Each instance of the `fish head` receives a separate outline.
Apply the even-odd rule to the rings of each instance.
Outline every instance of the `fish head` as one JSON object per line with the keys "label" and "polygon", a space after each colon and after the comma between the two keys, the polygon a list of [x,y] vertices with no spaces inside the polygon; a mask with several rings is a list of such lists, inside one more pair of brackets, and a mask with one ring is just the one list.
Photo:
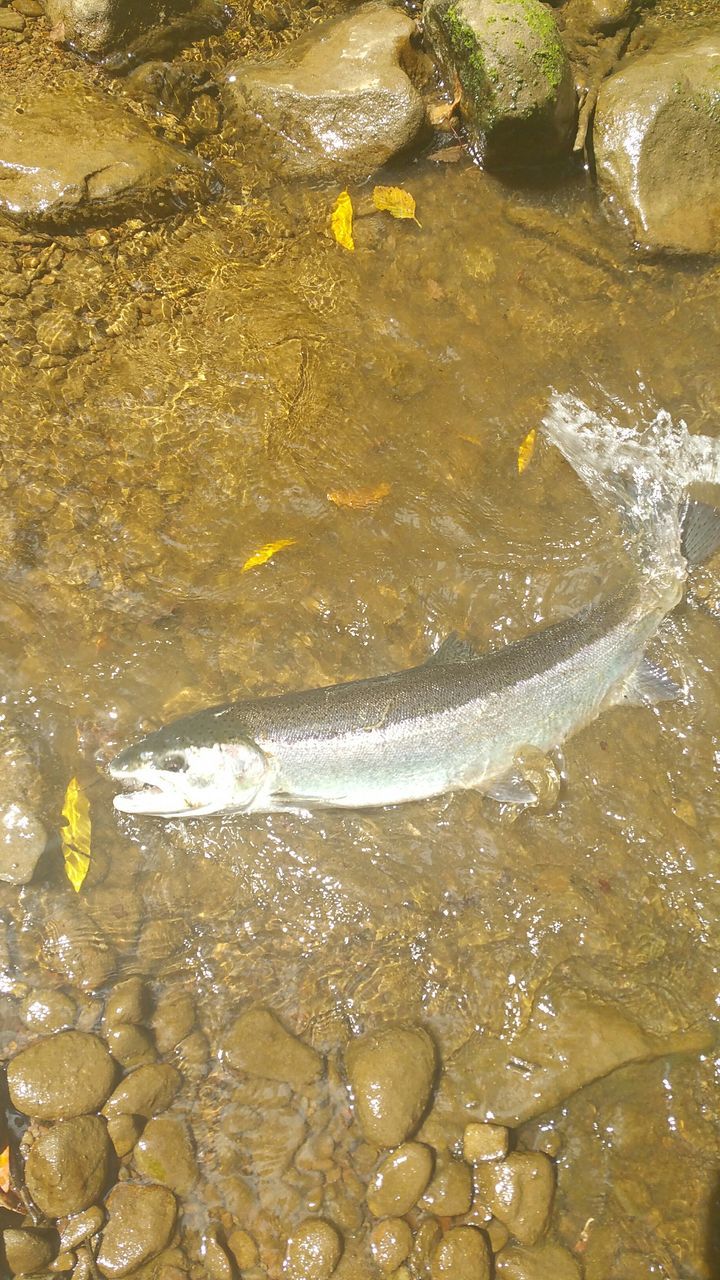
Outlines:
{"label": "fish head", "polygon": [[183,818],[249,809],[262,784],[268,768],[267,758],[254,741],[240,737],[227,740],[194,743],[185,738],[178,724],[151,734],[120,752],[108,766],[110,775],[128,789],[115,796],[113,804],[118,811],[130,814]]}

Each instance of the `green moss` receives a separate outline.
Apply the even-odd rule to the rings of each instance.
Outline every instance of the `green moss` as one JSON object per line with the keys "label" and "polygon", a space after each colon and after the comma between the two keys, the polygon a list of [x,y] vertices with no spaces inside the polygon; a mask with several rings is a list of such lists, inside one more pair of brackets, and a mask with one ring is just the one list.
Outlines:
{"label": "green moss", "polygon": [[470,26],[461,18],[456,4],[450,4],[439,19],[440,25],[462,85],[464,91],[471,99],[476,110],[483,116],[489,125],[492,115],[492,89],[498,78],[495,69],[488,67],[482,54],[477,37]]}
{"label": "green moss", "polygon": [[566,56],[555,21],[550,11],[538,0],[513,0],[520,12],[527,27],[536,37],[539,43],[539,47],[529,52],[532,60],[552,91],[558,88],[564,76],[566,65]]}

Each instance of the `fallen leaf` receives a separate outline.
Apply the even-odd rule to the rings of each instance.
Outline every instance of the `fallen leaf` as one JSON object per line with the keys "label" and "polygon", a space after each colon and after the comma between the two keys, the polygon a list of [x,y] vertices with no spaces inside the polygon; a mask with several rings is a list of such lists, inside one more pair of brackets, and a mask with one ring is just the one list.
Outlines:
{"label": "fallen leaf", "polygon": [[517,457],[517,467],[519,475],[523,473],[530,463],[535,449],[537,434],[537,429],[533,428],[527,434],[522,441],[519,447]]}
{"label": "fallen leaf", "polygon": [[468,443],[481,447],[483,447],[483,440],[476,436],[469,434],[460,433],[459,438]]}
{"label": "fallen leaf", "polygon": [[264,564],[270,560],[277,552],[286,547],[296,543],[297,539],[281,539],[274,542],[268,543],[264,545],[256,552],[247,559],[241,568],[241,572],[245,572],[253,568]]}
{"label": "fallen leaf", "polygon": [[327,499],[339,507],[355,509],[362,509],[380,502],[391,492],[391,486],[387,483],[383,482],[374,487],[361,488],[353,490],[334,490],[327,493]]}
{"label": "fallen leaf", "polygon": [[416,214],[416,204],[413,196],[402,188],[389,186],[378,185],[373,188],[373,202],[377,210],[389,212],[393,217],[401,219],[412,219],[420,226]]}
{"label": "fallen leaf", "polygon": [[10,1191],[11,1182],[10,1177],[10,1149],[8,1145],[3,1151],[0,1151],[0,1191],[7,1193]]}
{"label": "fallen leaf", "polygon": [[91,827],[89,802],[77,779],[73,777],[69,782],[65,795],[62,814],[66,824],[61,830],[61,838],[65,871],[67,877],[76,892],[80,890],[89,869],[91,854]]}
{"label": "fallen leaf", "polygon": [[338,244],[350,251],[354,251],[355,247],[352,233],[353,215],[353,206],[349,194],[346,189],[337,197],[331,217],[331,231]]}

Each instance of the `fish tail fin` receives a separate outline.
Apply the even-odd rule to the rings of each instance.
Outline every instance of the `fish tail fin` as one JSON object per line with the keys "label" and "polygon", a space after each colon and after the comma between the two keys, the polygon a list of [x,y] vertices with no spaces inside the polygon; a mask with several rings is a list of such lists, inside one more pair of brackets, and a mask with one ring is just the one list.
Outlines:
{"label": "fish tail fin", "polygon": [[543,424],[544,434],[560,451],[599,502],[620,513],[625,549],[645,579],[654,581],[662,592],[680,599],[689,567],[706,561],[720,546],[720,511],[689,497],[693,485],[720,485],[720,439],[690,434],[685,421],[675,422],[662,410],[641,430],[590,410],[578,397],[553,393]]}

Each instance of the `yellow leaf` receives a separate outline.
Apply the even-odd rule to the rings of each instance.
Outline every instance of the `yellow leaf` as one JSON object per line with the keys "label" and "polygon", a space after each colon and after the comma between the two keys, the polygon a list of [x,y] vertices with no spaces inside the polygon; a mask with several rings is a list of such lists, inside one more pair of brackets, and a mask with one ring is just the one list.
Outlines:
{"label": "yellow leaf", "polygon": [[9,1192],[11,1186],[9,1157],[10,1159],[10,1149],[8,1145],[4,1150],[0,1151],[0,1191]]}
{"label": "yellow leaf", "polygon": [[350,251],[354,251],[355,247],[352,233],[353,215],[352,201],[346,189],[337,198],[331,217],[331,228],[334,238],[341,246]]}
{"label": "yellow leaf", "polygon": [[89,802],[77,779],[73,777],[69,782],[65,795],[62,814],[66,824],[60,831],[66,876],[75,890],[79,892],[89,869],[91,853],[91,827]]}
{"label": "yellow leaf", "polygon": [[373,188],[373,201],[376,209],[389,212],[393,217],[401,219],[413,219],[420,226],[416,216],[416,205],[413,196],[402,188],[378,185]]}
{"label": "yellow leaf", "polygon": [[277,552],[286,547],[296,543],[297,539],[280,539],[280,540],[266,544],[246,560],[242,567],[241,572],[245,572],[250,569],[264,564],[272,558]]}
{"label": "yellow leaf", "polygon": [[519,447],[517,457],[517,465],[518,473],[522,474],[529,465],[534,453],[537,435],[537,429],[531,429],[524,438]]}
{"label": "yellow leaf", "polygon": [[354,490],[335,490],[327,492],[327,498],[337,506],[355,509],[361,509],[380,502],[390,493],[391,487],[388,483],[383,482],[374,487],[361,488]]}
{"label": "yellow leaf", "polygon": [[463,441],[480,447],[484,447],[484,441],[475,435],[460,433],[458,438]]}

